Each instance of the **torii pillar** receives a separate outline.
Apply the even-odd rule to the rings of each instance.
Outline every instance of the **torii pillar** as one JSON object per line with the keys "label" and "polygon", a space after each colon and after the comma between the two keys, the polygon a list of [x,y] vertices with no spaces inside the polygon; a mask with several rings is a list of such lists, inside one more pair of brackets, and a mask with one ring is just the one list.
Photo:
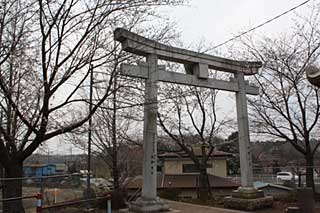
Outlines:
{"label": "torii pillar", "polygon": [[149,78],[145,82],[145,95],[144,118],[144,124],[143,139],[144,137],[143,148],[144,152],[143,161],[144,165],[143,170],[143,179],[144,179],[142,187],[142,198],[149,199],[156,199],[156,192],[157,184],[156,186],[157,163],[157,113],[158,109],[157,102],[157,84],[158,78],[157,55],[151,54],[147,56],[147,62]]}
{"label": "torii pillar", "polygon": [[145,94],[144,117],[143,142],[143,176],[141,196],[140,198],[130,204],[130,211],[137,212],[154,212],[165,211],[169,210],[169,206],[158,197],[157,196],[157,117],[158,107],[157,102],[158,88],[158,84],[157,86],[159,76],[158,67],[158,58],[156,54],[150,54],[146,56],[148,75],[148,77],[145,81]]}
{"label": "torii pillar", "polygon": [[253,179],[252,162],[252,158],[250,142],[249,133],[248,115],[247,108],[247,101],[245,89],[245,82],[243,73],[237,72],[235,75],[235,79],[238,84],[239,90],[236,94],[237,121],[238,127],[238,135],[239,145],[240,161],[241,183],[242,187],[253,187]]}

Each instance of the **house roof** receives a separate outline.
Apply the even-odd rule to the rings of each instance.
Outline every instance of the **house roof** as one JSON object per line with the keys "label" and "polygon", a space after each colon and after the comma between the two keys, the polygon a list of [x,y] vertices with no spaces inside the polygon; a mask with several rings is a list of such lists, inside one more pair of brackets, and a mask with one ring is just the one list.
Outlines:
{"label": "house roof", "polygon": [[57,165],[53,164],[24,164],[23,167],[26,168],[24,167],[38,168],[50,166],[54,166],[54,167]]}
{"label": "house roof", "polygon": [[[166,153],[159,154],[158,157],[161,158],[178,158],[185,157],[189,158],[189,155],[187,153],[183,152],[164,152]],[[211,157],[229,157],[233,155],[230,153],[215,150],[211,153]],[[192,150],[196,156],[196,157],[200,157],[202,156],[202,152],[200,148],[196,148]],[[209,150],[206,150],[206,153],[209,154]]]}
{"label": "house roof", "polygon": [[293,190],[292,188],[280,185],[268,183],[260,182],[261,181],[257,181],[255,182],[254,183],[254,187],[257,189],[262,189],[268,187],[276,188],[288,191],[292,191]]}
{"label": "house roof", "polygon": [[[199,175],[197,174],[192,174],[170,175],[161,175],[159,174],[157,178],[157,187],[158,189],[173,188],[197,188],[198,186],[198,181]],[[240,186],[239,184],[232,181],[226,178],[221,177],[208,174],[209,178],[209,181],[212,188],[236,188]],[[137,176],[137,177],[126,180],[125,187],[128,189],[134,189],[141,188],[142,184],[142,176]]]}

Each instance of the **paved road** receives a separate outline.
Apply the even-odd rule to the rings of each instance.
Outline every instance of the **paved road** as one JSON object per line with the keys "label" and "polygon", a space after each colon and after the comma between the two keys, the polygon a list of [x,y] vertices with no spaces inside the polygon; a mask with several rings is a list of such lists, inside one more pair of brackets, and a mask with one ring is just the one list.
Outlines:
{"label": "paved road", "polygon": [[229,210],[227,209],[217,208],[205,206],[198,205],[186,203],[172,201],[166,200],[166,201],[173,210],[172,212],[191,213],[246,213],[243,211]]}

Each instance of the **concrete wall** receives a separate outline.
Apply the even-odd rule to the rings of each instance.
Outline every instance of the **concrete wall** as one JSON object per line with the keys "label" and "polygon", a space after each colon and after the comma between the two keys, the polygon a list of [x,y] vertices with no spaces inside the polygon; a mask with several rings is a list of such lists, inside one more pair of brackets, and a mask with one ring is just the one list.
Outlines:
{"label": "concrete wall", "polygon": [[[179,159],[171,159],[167,160],[167,158],[164,162],[164,168],[163,172],[166,174],[185,174],[187,173],[183,173],[183,164],[193,164],[193,161],[181,158],[177,158]],[[225,177],[227,176],[227,166],[226,159],[222,158],[218,159],[219,158],[212,160],[207,161],[209,162],[207,163],[212,165],[212,167],[211,168],[207,168],[207,172],[210,174],[218,176]]]}
{"label": "concrete wall", "polygon": [[[179,188],[175,188],[170,190],[174,190],[175,193],[178,193],[177,198],[184,199],[197,199],[198,193],[198,188],[191,188],[187,189]],[[225,197],[225,196],[229,196],[233,193],[231,192],[236,189],[236,187],[234,188],[212,188],[212,191],[211,191],[214,196]],[[138,189],[127,189],[127,191],[126,192],[128,197],[134,196],[137,190]],[[160,197],[164,194],[162,193],[169,190],[168,189],[158,188],[157,192]]]}
{"label": "concrete wall", "polygon": [[293,191],[286,190],[278,188],[272,187],[263,187],[262,190],[263,190],[265,195],[270,196],[272,196],[276,199],[285,198],[293,196]]}
{"label": "concrete wall", "polygon": [[185,190],[181,190],[181,192],[178,197],[184,199],[196,199],[197,197],[197,189],[183,189]]}
{"label": "concrete wall", "polygon": [[[178,198],[183,199],[197,199],[198,197],[198,189],[196,188],[192,188],[188,189],[176,189],[177,192],[178,190]],[[235,190],[235,188],[221,188],[219,189],[213,188],[211,192],[214,195],[212,196],[217,196],[222,197],[229,196],[231,195],[233,190]],[[162,192],[163,191],[167,189],[158,189],[159,196],[161,196]]]}
{"label": "concrete wall", "polygon": [[[178,196],[179,198],[184,199],[197,199],[197,193],[198,189],[181,189],[181,193]],[[230,196],[232,192],[233,189],[212,189],[212,191],[211,191],[214,196]]]}
{"label": "concrete wall", "polygon": [[185,162],[185,164],[189,164],[194,163],[190,160],[183,160],[178,159],[176,160],[165,160],[164,163],[164,171],[163,169],[164,174],[182,174],[182,166]]}
{"label": "concrete wall", "polygon": [[212,168],[208,168],[207,171],[210,174],[222,177],[226,177],[227,175],[227,164],[225,159],[216,159],[212,161],[213,168],[212,166]]}

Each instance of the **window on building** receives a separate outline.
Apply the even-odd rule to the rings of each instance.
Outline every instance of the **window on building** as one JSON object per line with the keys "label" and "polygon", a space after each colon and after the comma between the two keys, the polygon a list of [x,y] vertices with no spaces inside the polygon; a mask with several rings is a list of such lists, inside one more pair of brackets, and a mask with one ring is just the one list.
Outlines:
{"label": "window on building", "polygon": [[[182,172],[185,173],[199,173],[199,170],[195,164],[183,164]],[[212,168],[212,164],[207,164],[206,168],[207,167],[208,168]]]}
{"label": "window on building", "polygon": [[157,166],[157,172],[162,172],[162,166],[158,165]]}
{"label": "window on building", "polygon": [[183,164],[183,173],[198,173],[199,171],[199,170],[195,164]]}

